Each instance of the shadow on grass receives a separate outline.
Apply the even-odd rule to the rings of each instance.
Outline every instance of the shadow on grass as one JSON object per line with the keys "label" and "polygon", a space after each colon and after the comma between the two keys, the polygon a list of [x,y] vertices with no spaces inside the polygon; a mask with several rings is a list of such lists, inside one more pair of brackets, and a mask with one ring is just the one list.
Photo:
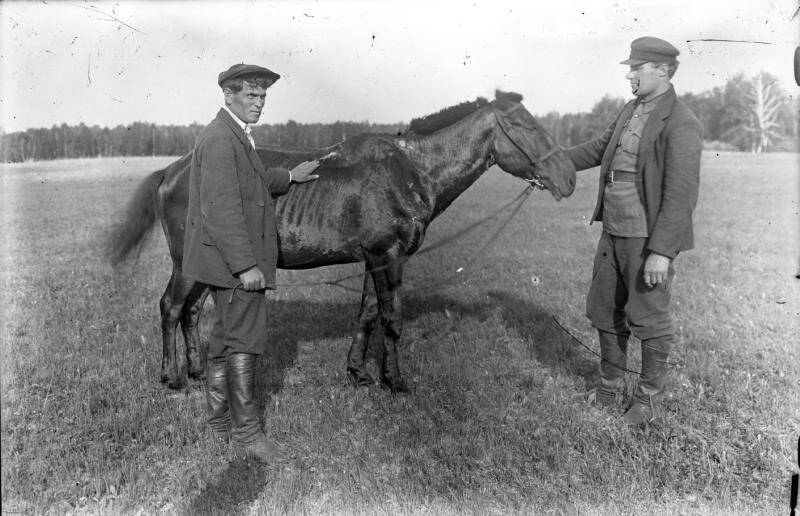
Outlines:
{"label": "shadow on grass", "polygon": [[[437,294],[418,297],[411,295],[403,301],[403,320],[405,325],[421,316],[450,310],[467,317],[485,318],[498,309],[503,320],[524,339],[533,358],[543,364],[560,372],[580,376],[588,388],[596,382],[597,362],[590,354],[554,323],[552,315],[531,300],[501,291],[488,291],[488,301],[468,303]],[[277,301],[270,304],[268,350],[259,362],[256,388],[258,408],[261,413],[274,395],[281,391],[286,370],[291,367],[296,359],[298,342],[325,339],[338,339],[351,337],[356,327],[358,303],[317,303],[304,301]],[[366,357],[381,363],[383,331],[379,323],[373,330]],[[345,367],[347,349],[342,349],[342,362],[331,364],[331,368]]]}
{"label": "shadow on grass", "polygon": [[[539,362],[549,367],[558,369],[569,374],[581,376],[586,383],[587,388],[595,384],[597,373],[597,360],[591,357],[590,353],[556,325],[551,314],[529,300],[518,297],[502,291],[490,291],[488,295],[502,310],[501,315],[506,323],[517,331],[520,336],[525,339],[530,351]],[[591,343],[583,343],[591,348]]]}
{"label": "shadow on grass", "polygon": [[[407,296],[403,305],[403,320],[406,325],[423,316],[448,311],[464,317],[487,319],[496,313],[526,342],[532,358],[560,373],[577,375],[590,382],[597,364],[552,322],[552,315],[532,301],[501,291],[490,291],[484,301],[467,303],[443,295]],[[264,414],[271,398],[282,390],[285,373],[295,362],[298,352],[298,342],[348,338],[355,330],[358,302],[336,302],[318,303],[299,300],[295,301],[278,301],[270,303],[269,350],[260,360],[257,375],[256,396],[260,414]],[[236,460],[217,476],[191,503],[188,513],[216,514],[247,511],[247,506],[256,500],[263,489],[267,467],[246,461]],[[366,355],[380,363],[382,351],[382,329],[378,324],[373,332]],[[330,363],[331,370],[338,367],[344,369],[347,349],[342,349],[341,362]],[[470,413],[466,398],[461,411],[455,410],[454,418],[459,412]],[[462,406],[454,402],[453,407]]]}
{"label": "shadow on grass", "polygon": [[270,467],[256,461],[237,458],[230,463],[200,495],[193,499],[189,506],[182,514],[193,515],[199,514],[212,515],[245,514],[249,512],[249,505],[257,499],[262,491]]}
{"label": "shadow on grass", "polygon": [[[586,356],[590,354],[554,323],[552,315],[531,300],[497,290],[487,291],[488,301],[468,303],[438,294],[421,296],[408,295],[403,301],[403,320],[406,325],[421,316],[448,311],[483,320],[498,309],[503,320],[525,340],[533,358],[545,365],[584,378],[588,385],[593,385],[597,361]],[[292,366],[298,354],[297,343],[301,341],[349,338],[355,331],[359,302],[334,302],[318,303],[302,300],[269,302],[268,340],[269,345],[265,354],[258,363],[256,391],[258,395],[259,409],[263,409],[273,395],[281,391],[286,370]],[[373,331],[367,352],[367,359],[381,360],[383,331],[378,322]],[[330,366],[345,368],[347,349],[343,349],[341,362]],[[210,319],[214,315],[207,313],[206,318]],[[205,387],[200,383],[196,388]]]}

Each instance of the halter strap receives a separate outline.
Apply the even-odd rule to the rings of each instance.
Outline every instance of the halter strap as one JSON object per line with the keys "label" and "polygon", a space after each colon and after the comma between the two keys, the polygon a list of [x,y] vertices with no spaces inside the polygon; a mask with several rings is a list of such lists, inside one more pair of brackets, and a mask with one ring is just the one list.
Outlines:
{"label": "halter strap", "polygon": [[[511,135],[512,129],[510,125],[508,127],[506,121],[498,112],[497,108],[492,104],[494,114],[499,126],[504,134],[514,145],[528,160],[534,168],[534,170],[538,169],[541,163],[548,159],[562,148],[557,145],[550,149],[542,156],[532,157],[525,148],[516,141]],[[544,189],[545,187],[538,173],[534,172],[532,179],[523,179],[540,189]],[[521,104],[513,107],[510,112],[520,109],[524,109]]]}

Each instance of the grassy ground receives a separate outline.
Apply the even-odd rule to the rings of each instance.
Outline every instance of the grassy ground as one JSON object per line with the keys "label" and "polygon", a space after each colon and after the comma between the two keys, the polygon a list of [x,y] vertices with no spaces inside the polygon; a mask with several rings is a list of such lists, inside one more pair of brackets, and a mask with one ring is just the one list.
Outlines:
{"label": "grassy ground", "polygon": [[[166,158],[69,161],[3,166],[2,494],[3,512],[77,513],[632,514],[788,514],[788,488],[800,432],[800,294],[798,284],[798,156],[705,153],[700,204],[696,212],[696,249],[679,256],[674,297],[679,330],[663,428],[643,432],[622,426],[619,412],[588,408],[570,399],[595,379],[596,357],[551,322],[554,317],[594,351],[598,344],[582,312],[599,228],[587,224],[597,190],[596,171],[583,172],[574,196],[558,204],[546,193],[535,193],[483,260],[462,272],[462,280],[433,292],[423,287],[465,265],[486,232],[412,260],[407,270],[401,369],[415,394],[395,397],[377,388],[353,390],[345,383],[344,364],[360,295],[331,287],[286,288],[274,294],[271,314],[273,351],[261,362],[258,388],[267,433],[287,446],[296,457],[289,467],[277,469],[234,458],[205,431],[202,384],[176,394],[159,384],[161,346],[157,303],[169,275],[170,263],[162,235],[156,231],[136,264],[114,274],[100,258],[99,237],[142,176],[172,160]],[[522,187],[521,183],[493,169],[455,203],[431,228],[427,243],[433,243],[511,199]],[[344,265],[305,272],[280,272],[279,282],[330,279],[358,270]],[[638,369],[638,352],[634,351],[629,367]],[[207,336],[210,301],[202,325]]]}

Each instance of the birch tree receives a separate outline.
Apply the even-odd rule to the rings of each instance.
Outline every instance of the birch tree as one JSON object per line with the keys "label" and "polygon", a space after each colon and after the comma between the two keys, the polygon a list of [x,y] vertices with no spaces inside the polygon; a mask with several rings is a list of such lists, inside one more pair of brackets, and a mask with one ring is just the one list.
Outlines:
{"label": "birch tree", "polygon": [[733,94],[729,106],[732,111],[727,119],[736,121],[726,132],[727,139],[734,141],[738,140],[746,150],[756,153],[761,153],[767,150],[771,144],[780,139],[783,132],[783,118],[788,107],[788,98],[778,84],[777,79],[765,72],[761,72],[748,80],[738,77],[728,84],[738,86],[739,90]]}

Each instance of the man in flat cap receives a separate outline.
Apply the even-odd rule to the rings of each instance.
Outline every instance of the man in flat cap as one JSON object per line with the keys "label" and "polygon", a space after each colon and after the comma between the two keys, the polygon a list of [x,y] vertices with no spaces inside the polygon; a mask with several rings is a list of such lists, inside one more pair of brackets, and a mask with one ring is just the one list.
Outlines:
{"label": "man in flat cap", "polygon": [[201,132],[194,147],[190,171],[190,188],[182,269],[186,276],[209,285],[215,308],[215,319],[209,340],[206,396],[210,428],[224,441],[230,439],[237,450],[267,462],[284,459],[281,449],[267,437],[261,428],[254,398],[254,387],[256,358],[267,350],[267,311],[265,289],[274,289],[277,260],[277,227],[272,199],[287,192],[292,182],[299,183],[317,179],[313,173],[319,162],[304,162],[291,170],[265,167],[256,153],[250,127],[259,120],[265,104],[266,90],[281,77],[271,70],[255,65],[238,64],[219,74],[218,81],[224,95],[224,104],[213,121]]}
{"label": "man in flat cap", "polygon": [[674,339],[670,307],[670,291],[674,275],[673,262],[678,253],[693,248],[692,213],[697,201],[703,134],[702,125],[689,108],[677,98],[671,82],[678,65],[679,50],[663,39],[643,37],[632,41],[629,58],[620,64],[630,65],[627,75],[635,99],[626,104],[617,117],[599,137],[566,150],[577,170],[600,166],[600,185],[592,221],[602,221],[602,231],[594,261],[592,281],[587,298],[587,316],[598,331],[601,351],[600,378],[595,388],[581,396],[587,401],[608,407],[615,405],[622,389],[627,356],[627,345],[631,334],[641,341],[642,366],[637,387],[630,405],[623,417],[627,423],[637,426],[655,422],[659,412],[659,401],[665,386],[669,355]]}

